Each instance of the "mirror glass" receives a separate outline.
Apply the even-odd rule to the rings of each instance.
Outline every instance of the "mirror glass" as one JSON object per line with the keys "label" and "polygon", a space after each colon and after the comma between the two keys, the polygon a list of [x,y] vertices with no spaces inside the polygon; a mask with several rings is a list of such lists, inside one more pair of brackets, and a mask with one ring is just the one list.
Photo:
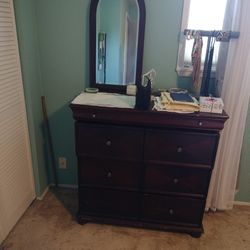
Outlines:
{"label": "mirror glass", "polygon": [[136,80],[136,68],[138,44],[139,24],[139,8],[137,0],[100,0],[97,7],[96,16],[96,83],[99,84],[124,85],[131,84],[135,84]]}

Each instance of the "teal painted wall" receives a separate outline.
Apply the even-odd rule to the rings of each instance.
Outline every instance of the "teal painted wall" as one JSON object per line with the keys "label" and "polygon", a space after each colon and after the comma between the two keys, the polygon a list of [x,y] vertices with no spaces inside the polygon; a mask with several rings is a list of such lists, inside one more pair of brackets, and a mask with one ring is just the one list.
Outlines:
{"label": "teal painted wall", "polygon": [[[58,169],[59,183],[63,184],[74,185],[77,183],[77,165],[74,148],[74,131],[72,113],[68,107],[69,101],[87,86],[89,77],[88,74],[88,17],[90,0],[74,0],[74,2],[66,0],[44,0],[37,2],[36,6],[37,10],[37,18],[39,42],[42,84],[47,101],[48,111],[52,134],[56,158],[63,156],[67,158],[67,170]],[[181,17],[183,0],[170,1],[160,0],[146,0],[147,16],[147,20],[145,38],[144,71],[154,67],[158,73],[157,76],[157,87],[172,87],[176,86],[177,78],[175,71],[176,60],[178,47],[178,35],[181,23]],[[165,32],[159,27],[159,23],[164,23],[164,28]]]}
{"label": "teal painted wall", "polygon": [[247,121],[246,122],[246,126],[242,148],[241,159],[240,164],[239,183],[239,191],[236,196],[236,200],[239,201],[250,202],[250,105],[249,105]]}
{"label": "teal painted wall", "polygon": [[145,0],[146,8],[146,21],[144,53],[144,60],[143,71],[145,72],[153,68],[157,71],[156,86],[152,86],[155,88],[163,88],[176,87],[178,83],[177,75],[175,71],[177,58],[178,46],[178,38],[180,30],[183,4],[183,0],[168,1],[164,0]]}
{"label": "teal painted wall", "polygon": [[38,35],[37,33],[35,3],[31,0],[14,0],[16,20],[20,53],[24,87],[28,117],[28,122],[32,153],[32,157],[35,181],[36,192],[37,196],[41,195],[48,184],[48,176],[46,168],[44,146],[45,148],[42,124],[42,113],[40,101],[40,97],[43,93],[43,89],[40,80],[39,54]]}
{"label": "teal painted wall", "polygon": [[[40,94],[44,93],[47,99],[47,104],[56,158],[63,156],[67,158],[67,170],[57,169],[60,184],[76,185],[77,181],[77,165],[74,148],[74,128],[72,114],[68,107],[69,101],[87,86],[89,77],[88,73],[89,69],[88,62],[88,17],[90,0],[52,0],[35,1],[29,0],[15,0],[17,12],[22,61],[27,97],[27,106],[32,103],[32,109],[28,112],[36,115],[32,119],[33,123],[30,128],[33,141],[32,148],[42,163],[42,155],[42,135],[40,129],[41,119],[38,101]],[[180,86],[191,87],[187,80],[178,78],[175,71],[178,47],[178,38],[181,22],[183,0],[168,1],[164,0],[145,0],[147,12],[147,18],[145,37],[145,46],[143,72],[155,67],[157,75],[155,88],[166,88]],[[250,115],[249,113],[242,153],[240,179],[240,191],[237,196],[237,200],[250,201],[250,192],[250,167],[248,163],[249,159],[250,131]],[[44,168],[39,167],[36,174],[38,181],[44,180]],[[42,189],[43,185],[39,182],[38,186]],[[49,173],[50,182],[52,181],[51,174]]]}
{"label": "teal painted wall", "polygon": [[[74,124],[71,111],[68,106],[71,100],[82,91],[88,84],[88,56],[88,21],[89,5],[90,1],[82,0],[76,0],[72,1],[64,0],[43,0],[41,1],[36,1],[37,15],[37,25],[39,37],[40,60],[42,80],[41,80],[46,98],[53,143],[56,160],[60,156],[67,157],[67,170],[60,170],[57,165],[58,178],[59,184],[73,185],[77,184],[77,164],[75,155],[74,138]],[[53,181],[50,173],[50,181]]]}

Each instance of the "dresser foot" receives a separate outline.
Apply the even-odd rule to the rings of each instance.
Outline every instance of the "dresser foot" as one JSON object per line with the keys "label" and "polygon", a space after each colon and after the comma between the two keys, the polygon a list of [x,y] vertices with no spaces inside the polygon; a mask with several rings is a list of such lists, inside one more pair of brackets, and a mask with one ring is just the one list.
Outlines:
{"label": "dresser foot", "polygon": [[83,225],[89,222],[89,221],[84,218],[80,215],[77,215],[77,222],[81,225]]}
{"label": "dresser foot", "polygon": [[193,232],[189,234],[194,238],[200,238],[202,233],[200,232]]}

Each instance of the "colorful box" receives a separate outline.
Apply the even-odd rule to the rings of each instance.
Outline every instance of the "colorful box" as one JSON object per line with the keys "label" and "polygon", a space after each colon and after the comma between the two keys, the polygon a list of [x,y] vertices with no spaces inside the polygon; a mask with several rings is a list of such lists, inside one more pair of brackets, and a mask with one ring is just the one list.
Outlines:
{"label": "colorful box", "polygon": [[224,111],[223,110],[224,104],[221,98],[207,97],[202,97],[202,95],[199,99],[200,107],[200,112],[221,113],[220,114]]}

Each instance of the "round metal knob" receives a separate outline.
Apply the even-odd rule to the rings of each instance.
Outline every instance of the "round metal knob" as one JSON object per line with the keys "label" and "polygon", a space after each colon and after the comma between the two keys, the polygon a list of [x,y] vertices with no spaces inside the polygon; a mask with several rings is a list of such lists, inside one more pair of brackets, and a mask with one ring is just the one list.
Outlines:
{"label": "round metal knob", "polygon": [[178,184],[179,183],[179,179],[175,178],[174,180],[174,184]]}
{"label": "round metal knob", "polygon": [[201,122],[198,122],[198,124],[200,127],[203,126],[203,122],[199,121]]}
{"label": "round metal knob", "polygon": [[169,214],[172,215],[174,214],[174,210],[173,209],[169,209]]}
{"label": "round metal knob", "polygon": [[183,149],[182,147],[178,147],[177,150],[178,153],[180,153],[184,150]]}
{"label": "round metal knob", "polygon": [[110,147],[112,143],[109,139],[106,143],[106,146]]}
{"label": "round metal knob", "polygon": [[107,173],[107,178],[111,178],[112,177],[112,173],[110,172]]}
{"label": "round metal knob", "polygon": [[96,114],[92,114],[92,118],[96,118]]}

